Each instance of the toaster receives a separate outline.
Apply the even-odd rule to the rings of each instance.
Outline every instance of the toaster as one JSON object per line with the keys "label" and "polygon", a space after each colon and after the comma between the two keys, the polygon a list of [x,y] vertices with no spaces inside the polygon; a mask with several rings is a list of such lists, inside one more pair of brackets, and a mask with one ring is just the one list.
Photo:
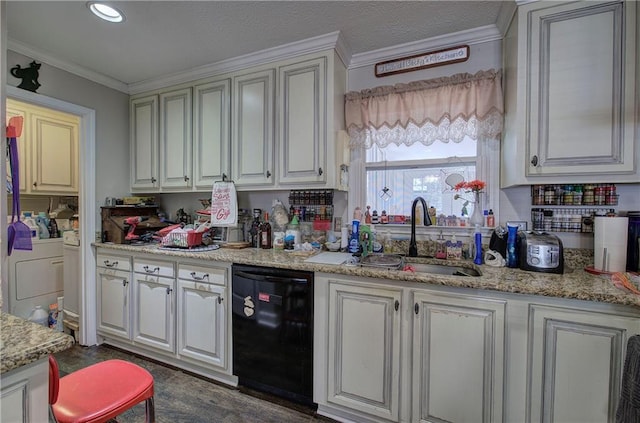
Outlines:
{"label": "toaster", "polygon": [[556,236],[545,232],[527,231],[521,231],[519,242],[519,259],[520,269],[530,271],[562,274],[564,270],[563,247],[561,240]]}

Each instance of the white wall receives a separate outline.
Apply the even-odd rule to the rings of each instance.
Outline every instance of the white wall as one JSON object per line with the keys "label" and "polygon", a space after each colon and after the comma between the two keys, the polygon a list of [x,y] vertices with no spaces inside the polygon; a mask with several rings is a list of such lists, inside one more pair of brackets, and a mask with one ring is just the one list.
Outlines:
{"label": "white wall", "polygon": [[487,42],[469,45],[470,49],[469,59],[465,62],[442,66],[435,67],[417,71],[387,76],[379,78],[375,76],[374,64],[358,67],[350,67],[347,76],[347,91],[358,91],[369,88],[430,79],[462,73],[475,73],[482,70],[496,69],[500,69],[502,61],[501,44],[501,40],[496,40]]}
{"label": "white wall", "polygon": [[[36,91],[40,94],[92,109],[96,111],[96,183],[95,190],[98,206],[103,205],[105,196],[124,196],[129,194],[129,96],[125,94],[46,64],[42,63],[39,73],[39,82],[42,86]],[[8,86],[16,86],[22,81],[10,75],[10,69],[18,64],[25,68],[33,59],[12,51],[7,51],[6,73]]]}

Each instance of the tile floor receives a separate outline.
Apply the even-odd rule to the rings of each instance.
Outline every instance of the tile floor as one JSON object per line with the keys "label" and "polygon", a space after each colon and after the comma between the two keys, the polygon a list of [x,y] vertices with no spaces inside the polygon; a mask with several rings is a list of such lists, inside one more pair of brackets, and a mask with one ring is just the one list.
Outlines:
{"label": "tile floor", "polygon": [[[182,371],[109,346],[100,346],[84,347],[76,345],[68,350],[55,354],[60,370],[61,376],[100,361],[112,358],[119,358],[133,362],[147,369],[154,376],[156,423],[254,423],[281,423],[332,422],[334,421],[317,415],[311,410],[276,399],[266,400],[246,393],[235,388],[225,386]],[[144,403],[141,403],[117,418],[118,423],[144,423]]]}

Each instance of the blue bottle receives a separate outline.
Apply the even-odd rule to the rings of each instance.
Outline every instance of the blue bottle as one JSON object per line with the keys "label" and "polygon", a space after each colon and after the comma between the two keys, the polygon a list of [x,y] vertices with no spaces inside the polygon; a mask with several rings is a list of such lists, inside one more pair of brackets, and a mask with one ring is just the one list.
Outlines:
{"label": "blue bottle", "polygon": [[360,221],[358,220],[353,220],[352,223],[352,230],[348,248],[348,252],[352,253],[356,253],[359,252],[360,245],[359,240],[359,227]]}
{"label": "blue bottle", "polygon": [[506,254],[506,266],[510,268],[517,268],[519,265],[518,261],[517,248],[517,234],[518,226],[507,225],[508,231],[507,243]]}
{"label": "blue bottle", "polygon": [[479,228],[479,225],[476,225],[476,230],[474,235],[475,247],[475,251],[474,264],[479,265],[483,264],[482,247],[482,235]]}

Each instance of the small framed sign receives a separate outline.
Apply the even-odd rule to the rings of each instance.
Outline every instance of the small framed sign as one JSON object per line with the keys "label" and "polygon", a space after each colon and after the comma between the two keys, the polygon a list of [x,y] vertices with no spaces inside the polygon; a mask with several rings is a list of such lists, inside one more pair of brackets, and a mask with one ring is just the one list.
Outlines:
{"label": "small framed sign", "polygon": [[375,64],[375,77],[381,77],[401,73],[409,72],[433,67],[462,62],[468,60],[470,51],[468,45],[463,45],[450,48],[411,56],[382,62]]}

